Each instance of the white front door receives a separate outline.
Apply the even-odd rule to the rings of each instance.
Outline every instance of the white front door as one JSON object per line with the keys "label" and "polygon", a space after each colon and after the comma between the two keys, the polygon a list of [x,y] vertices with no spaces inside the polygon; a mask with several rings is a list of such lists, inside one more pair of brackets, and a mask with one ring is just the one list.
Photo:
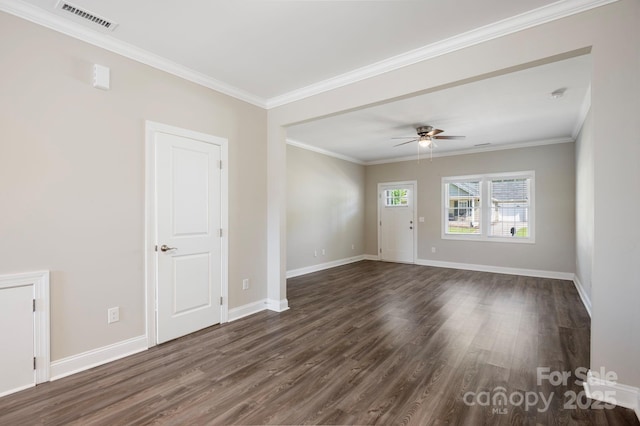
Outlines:
{"label": "white front door", "polygon": [[415,183],[403,183],[401,184],[379,184],[379,229],[380,259],[386,261],[415,263],[415,234],[416,227],[414,214],[415,202]]}
{"label": "white front door", "polygon": [[0,347],[0,396],[21,390],[35,385],[34,356],[34,317],[33,304],[34,296],[33,285],[20,286],[0,289],[0,336],[2,336],[2,343]]}
{"label": "white front door", "polygon": [[220,322],[222,270],[221,243],[221,174],[220,167],[221,147],[214,144],[168,133],[156,132],[155,137],[156,151],[155,180],[156,184],[157,256],[157,307],[156,316],[157,342],[162,343]]}

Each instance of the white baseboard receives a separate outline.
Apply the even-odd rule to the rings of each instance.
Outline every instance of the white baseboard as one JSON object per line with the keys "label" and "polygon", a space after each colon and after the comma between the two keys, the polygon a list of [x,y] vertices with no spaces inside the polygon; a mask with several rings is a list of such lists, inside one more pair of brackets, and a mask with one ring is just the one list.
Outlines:
{"label": "white baseboard", "polygon": [[258,301],[243,305],[229,310],[229,314],[228,321],[231,322],[262,311],[266,309],[277,312],[282,312],[288,310],[289,308],[287,299],[278,300],[270,299],[263,299]]}
{"label": "white baseboard", "polygon": [[140,336],[99,348],[51,362],[50,372],[52,381],[110,362],[148,349],[148,341],[146,336]]}
{"label": "white baseboard", "polygon": [[243,305],[235,308],[229,309],[228,320],[229,322],[234,321],[259,312],[269,309],[267,299],[263,299],[258,301]]}
{"label": "white baseboard", "polygon": [[370,260],[375,261],[379,260],[379,256],[377,255],[372,255],[366,254],[364,255],[363,256],[364,260]]}
{"label": "white baseboard", "polygon": [[288,303],[288,299],[283,299],[279,301],[278,300],[270,299],[266,299],[267,309],[277,312],[281,312],[285,311],[289,309]]}
{"label": "white baseboard", "polygon": [[622,407],[634,410],[640,421],[640,388],[609,381],[594,376],[590,370],[587,375],[587,379],[583,384],[586,396],[589,398],[605,402],[609,402]]}
{"label": "white baseboard", "polygon": [[292,270],[286,272],[286,278],[291,278],[335,267],[357,262],[365,259],[365,254],[357,256],[341,259],[324,263],[296,269]]}
{"label": "white baseboard", "polygon": [[580,280],[577,275],[574,275],[573,281],[579,295],[581,299],[586,310],[590,317],[592,316],[591,307],[591,302],[590,298],[586,292]]}
{"label": "white baseboard", "polygon": [[416,264],[425,266],[429,266],[486,272],[525,276],[556,279],[573,281],[575,274],[571,272],[564,272],[537,270],[486,265],[471,264],[423,259],[417,259]]}
{"label": "white baseboard", "polygon": [[9,390],[2,392],[0,392],[0,397],[6,396],[15,393],[20,392],[20,391],[35,387],[36,386],[35,382],[27,385],[22,386]]}

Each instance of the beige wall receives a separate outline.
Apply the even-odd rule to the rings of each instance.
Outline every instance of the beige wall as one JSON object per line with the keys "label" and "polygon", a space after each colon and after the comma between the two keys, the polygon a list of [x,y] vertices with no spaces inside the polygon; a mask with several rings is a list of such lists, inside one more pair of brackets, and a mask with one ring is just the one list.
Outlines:
{"label": "beige wall", "polygon": [[[145,334],[144,272],[143,265],[144,187],[144,120],[151,120],[229,138],[230,224],[230,267],[229,272],[230,308],[266,298],[266,111],[4,13],[0,13],[0,203],[0,274],[51,269],[51,339],[52,361]],[[92,66],[95,62],[111,68],[112,88],[108,91],[94,89],[91,84]],[[107,308],[120,306],[120,322],[107,326]],[[248,291],[241,291],[241,278],[250,278],[254,286]]]}
{"label": "beige wall", "polygon": [[364,207],[365,167],[357,164],[293,146],[287,146],[287,270],[293,270],[364,254]]}
{"label": "beige wall", "polygon": [[617,222],[617,209],[611,207],[623,199],[628,199],[630,211],[640,211],[640,197],[624,198],[629,189],[620,182],[640,183],[640,168],[637,164],[640,153],[640,121],[637,116],[640,106],[640,40],[640,3],[636,0],[622,0],[585,12],[530,28],[408,66],[273,109],[268,111],[269,210],[268,214],[270,259],[269,270],[269,291],[283,296],[286,292],[283,254],[286,247],[286,228],[285,175],[284,128],[291,124],[430,90],[538,61],[576,51],[591,50],[593,61],[592,94],[592,119],[594,147],[594,241],[593,245],[591,367],[616,371],[621,383],[640,387],[640,310],[636,308],[640,295],[640,284],[637,272],[637,261],[640,257],[640,227],[618,227]]}
{"label": "beige wall", "polygon": [[[418,215],[425,218],[424,223],[418,223],[418,259],[562,272],[573,272],[575,265],[574,160],[573,143],[560,144],[455,156],[437,157],[432,160],[410,161],[370,166],[366,168],[366,253],[372,255],[377,254],[377,184],[383,182],[409,180],[418,180]],[[524,171],[535,170],[535,244],[509,243],[451,240],[441,239],[442,207],[442,177],[504,172]],[[436,247],[436,253],[431,253],[431,247]]]}
{"label": "beige wall", "polygon": [[[593,262],[594,228],[594,165],[591,111],[590,111],[576,140],[575,158],[576,168],[576,218],[575,222],[576,228],[576,275],[588,298],[591,299],[592,266]],[[625,218],[625,213],[620,215]],[[630,219],[635,215],[629,215]],[[618,206],[623,209],[624,205]]]}

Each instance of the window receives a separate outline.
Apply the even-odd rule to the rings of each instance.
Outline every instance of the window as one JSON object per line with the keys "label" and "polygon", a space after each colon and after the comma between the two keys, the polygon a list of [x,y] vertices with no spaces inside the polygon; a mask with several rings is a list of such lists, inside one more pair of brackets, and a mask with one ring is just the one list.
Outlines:
{"label": "window", "polygon": [[385,207],[397,207],[408,206],[408,189],[388,189],[384,191]]}
{"label": "window", "polygon": [[529,212],[529,185],[530,179],[526,178],[516,178],[514,179],[494,179],[489,181],[489,186],[490,196],[492,203],[492,214],[490,234],[492,236],[525,238],[529,236],[529,228],[528,224]]}
{"label": "window", "polygon": [[534,172],[519,172],[472,176],[452,177],[443,178],[443,214],[442,237],[446,239],[464,239],[486,241],[534,242]]}
{"label": "window", "polygon": [[448,195],[445,205],[447,209],[446,234],[480,234],[480,218],[481,212],[480,205],[480,181],[476,180],[453,181],[447,184],[446,194]]}

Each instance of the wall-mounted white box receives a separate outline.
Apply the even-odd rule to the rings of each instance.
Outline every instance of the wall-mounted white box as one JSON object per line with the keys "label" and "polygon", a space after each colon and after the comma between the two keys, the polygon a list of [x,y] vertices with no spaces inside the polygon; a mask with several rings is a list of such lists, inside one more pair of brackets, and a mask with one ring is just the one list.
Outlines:
{"label": "wall-mounted white box", "polygon": [[93,73],[93,87],[104,90],[110,90],[110,70],[108,67],[97,64],[94,64]]}

